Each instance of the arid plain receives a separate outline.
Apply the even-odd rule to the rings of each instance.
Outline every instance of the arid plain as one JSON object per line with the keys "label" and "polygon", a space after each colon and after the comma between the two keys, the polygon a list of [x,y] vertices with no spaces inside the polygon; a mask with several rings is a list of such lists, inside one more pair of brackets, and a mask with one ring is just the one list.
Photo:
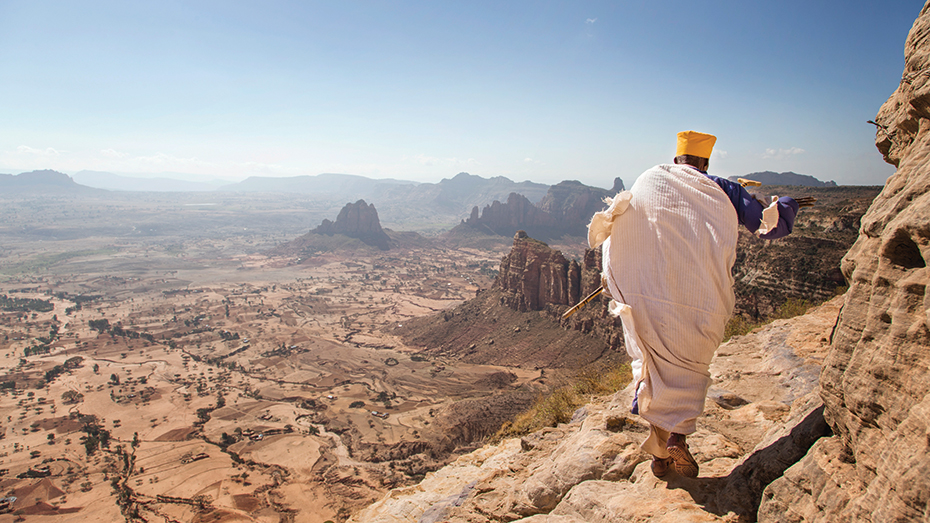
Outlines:
{"label": "arid plain", "polygon": [[505,248],[485,250],[432,247],[319,254],[306,259],[261,254],[315,226],[331,209],[308,210],[306,204],[258,198],[200,202],[193,197],[151,195],[134,199],[9,199],[0,212],[0,294],[7,297],[0,315],[0,470],[0,489],[9,502],[0,520],[113,521],[137,514],[149,521],[339,521],[391,487],[411,483],[426,471],[415,442],[437,436],[435,427],[444,407],[460,399],[478,397],[539,380],[542,371],[467,364],[419,354],[388,332],[408,319],[453,307],[489,286]]}

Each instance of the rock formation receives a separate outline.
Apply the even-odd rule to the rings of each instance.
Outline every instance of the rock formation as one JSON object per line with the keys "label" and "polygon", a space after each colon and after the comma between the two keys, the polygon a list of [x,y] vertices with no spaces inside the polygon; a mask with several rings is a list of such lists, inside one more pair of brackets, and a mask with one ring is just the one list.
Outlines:
{"label": "rock formation", "polygon": [[[525,196],[512,192],[505,203],[496,200],[484,208],[479,215],[477,206],[473,208],[469,218],[463,221],[456,229],[464,227],[499,236],[511,236],[517,230],[525,230],[535,237],[546,239],[551,238],[553,233],[559,228],[557,220],[547,212],[541,210],[532,204]],[[454,228],[449,234],[456,233]]]}
{"label": "rock formation", "polygon": [[602,210],[606,207],[603,199],[615,195],[624,185],[618,177],[615,181],[615,189],[617,185],[621,188],[617,191],[604,190],[600,188],[587,186],[577,181],[564,181],[549,188],[547,195],[539,202],[539,208],[554,217],[558,222],[563,233],[578,236],[585,236],[587,232],[587,225],[590,221],[593,214]]}
{"label": "rock formation", "polygon": [[[498,276],[493,287],[502,291],[501,304],[520,312],[545,310],[552,321],[559,321],[562,313],[569,307],[591,293],[601,285],[601,249],[586,249],[582,261],[567,260],[560,251],[551,249],[544,243],[531,238],[523,231],[517,231],[511,252],[502,259]],[[622,332],[619,320],[609,315],[607,309],[608,299],[603,295],[569,318],[561,321],[563,327],[592,335],[603,340],[614,350],[620,350],[622,342]]]}
{"label": "rock formation", "polygon": [[566,320],[559,320],[563,311],[600,285],[600,250],[588,251],[581,262],[568,260],[558,251],[518,230],[511,252],[502,259],[499,273],[491,289],[480,291],[475,298],[436,316],[411,319],[395,330],[408,344],[424,347],[424,351],[434,356],[459,358],[470,363],[503,365],[519,367],[579,369],[603,358],[614,360],[623,357],[620,321],[608,315],[606,308],[607,299],[600,298],[593,301],[579,313]]}
{"label": "rock formation", "polygon": [[499,273],[494,286],[505,291],[504,302],[509,308],[522,312],[545,309],[547,305],[570,305],[577,302],[581,293],[580,284],[580,268],[578,262],[567,260],[561,252],[550,248],[544,243],[529,237],[525,231],[520,230],[515,234],[512,251],[502,259]]}
{"label": "rock formation", "polygon": [[472,209],[470,216],[449,233],[451,237],[463,233],[463,229],[470,229],[499,236],[511,236],[518,230],[525,230],[531,237],[543,240],[551,240],[565,235],[582,236],[586,235],[586,228],[593,214],[605,208],[604,198],[615,194],[624,188],[621,178],[615,178],[613,190],[607,190],[595,187],[587,186],[577,181],[564,181],[549,188],[547,192],[538,205],[534,205],[530,200],[519,194],[511,193],[505,203],[495,201],[480,211],[477,206]]}
{"label": "rock formation", "polygon": [[320,226],[311,231],[311,233],[330,235],[339,234],[360,240],[365,244],[376,247],[382,250],[388,250],[390,246],[390,239],[381,227],[377,212],[373,204],[369,205],[363,199],[356,202],[347,204],[338,214],[335,223],[325,218]]}
{"label": "rock formation", "polygon": [[836,435],[819,441],[808,455],[768,489],[758,517],[763,521],[926,521],[930,515],[930,454],[927,449],[930,442],[930,323],[927,284],[930,274],[925,262],[930,255],[930,63],[930,3],[926,4],[914,24],[905,43],[905,69],[899,86],[876,116],[876,145],[888,162],[898,167],[863,219],[859,238],[842,262],[842,271],[851,284],[820,379],[826,418]]}

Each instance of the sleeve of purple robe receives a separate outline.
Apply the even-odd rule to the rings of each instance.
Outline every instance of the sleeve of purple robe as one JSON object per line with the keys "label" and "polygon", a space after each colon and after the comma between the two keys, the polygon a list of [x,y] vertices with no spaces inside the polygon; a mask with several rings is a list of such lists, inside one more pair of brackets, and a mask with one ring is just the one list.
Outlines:
{"label": "sleeve of purple robe", "polygon": [[[763,205],[738,183],[716,176],[707,174],[708,178],[717,183],[728,196],[738,215],[739,223],[746,227],[749,231],[755,233],[761,226]],[[779,214],[778,227],[759,237],[768,240],[773,240],[786,236],[792,232],[795,219],[799,209],[799,205],[792,197],[780,197],[777,204]]]}

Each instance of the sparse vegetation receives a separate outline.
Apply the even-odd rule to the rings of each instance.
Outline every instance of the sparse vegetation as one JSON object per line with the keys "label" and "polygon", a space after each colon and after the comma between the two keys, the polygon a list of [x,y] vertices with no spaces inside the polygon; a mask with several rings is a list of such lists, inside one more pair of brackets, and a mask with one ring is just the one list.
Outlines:
{"label": "sparse vegetation", "polygon": [[15,311],[24,312],[48,312],[53,310],[54,306],[52,302],[44,300],[24,298],[11,298],[5,294],[0,294],[0,310],[15,312]]}
{"label": "sparse vegetation", "polygon": [[529,410],[520,414],[511,422],[505,423],[492,439],[498,441],[507,438],[525,435],[545,427],[552,427],[569,421],[575,410],[589,401],[591,396],[609,394],[618,391],[628,383],[631,377],[630,367],[625,364],[601,369],[588,369],[581,373],[569,384],[558,387],[546,395],[540,397]]}
{"label": "sparse vegetation", "polygon": [[749,320],[739,315],[734,315],[729,321],[725,328],[723,341],[727,341],[734,336],[739,336],[747,334],[760,327],[779,319],[787,319],[805,314],[809,310],[819,304],[806,299],[790,298],[779,307],[773,315],[765,320],[756,322]]}

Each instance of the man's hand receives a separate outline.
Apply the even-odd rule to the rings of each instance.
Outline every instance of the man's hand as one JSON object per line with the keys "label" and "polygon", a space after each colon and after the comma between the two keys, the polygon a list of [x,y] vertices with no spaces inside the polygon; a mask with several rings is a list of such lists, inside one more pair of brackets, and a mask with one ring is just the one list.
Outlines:
{"label": "man's hand", "polygon": [[801,197],[799,198],[794,198],[797,203],[798,203],[800,208],[809,207],[813,207],[817,199],[813,197]]}

